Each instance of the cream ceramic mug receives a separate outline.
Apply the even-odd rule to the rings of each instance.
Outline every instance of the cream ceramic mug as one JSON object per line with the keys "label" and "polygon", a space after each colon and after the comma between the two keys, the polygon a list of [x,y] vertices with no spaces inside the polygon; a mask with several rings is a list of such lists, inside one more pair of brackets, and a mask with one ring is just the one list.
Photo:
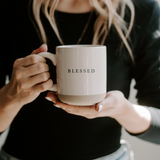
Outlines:
{"label": "cream ceramic mug", "polygon": [[58,98],[63,102],[69,104],[73,105],[86,106],[93,105],[101,101],[105,98],[106,92],[106,82],[107,84],[106,77],[107,76],[106,69],[107,71],[106,64],[106,46],[98,45],[64,45],[62,46],[57,46],[56,49],[56,54],[45,52],[39,53],[39,56],[40,55],[51,60],[56,67],[57,82],[58,83],[53,85],[53,87],[49,90],[56,91],[57,91]]}

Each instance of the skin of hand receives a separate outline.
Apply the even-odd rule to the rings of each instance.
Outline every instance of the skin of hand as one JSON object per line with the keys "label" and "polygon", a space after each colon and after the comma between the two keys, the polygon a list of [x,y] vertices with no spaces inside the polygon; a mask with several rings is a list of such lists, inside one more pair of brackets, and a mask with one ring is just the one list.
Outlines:
{"label": "skin of hand", "polygon": [[14,63],[13,67],[12,76],[8,84],[1,88],[0,91],[0,132],[1,132],[7,129],[19,111],[23,106],[24,105],[31,102],[37,98],[40,93],[49,89],[53,84],[52,80],[50,79],[49,68],[47,64],[46,65],[46,60],[41,56],[35,54],[37,54],[41,52],[46,52],[47,50],[47,45],[42,45],[42,46],[32,52],[32,54],[24,58],[17,59]]}
{"label": "skin of hand", "polygon": [[20,58],[15,61],[13,67],[12,75],[11,79],[7,85],[5,86],[5,90],[7,94],[7,99],[9,103],[10,101],[13,103],[19,102],[17,103],[21,106],[22,106],[33,101],[33,100],[37,98],[40,93],[49,89],[53,84],[52,80],[50,79],[49,68],[47,64],[46,63],[46,59],[41,56],[37,55],[38,53],[47,51],[47,44],[46,46],[45,44],[40,47],[32,52],[31,55],[28,56],[24,58]]}
{"label": "skin of hand", "polygon": [[114,118],[120,115],[121,115],[122,112],[124,112],[125,99],[123,94],[119,91],[113,91],[106,93],[105,99],[101,102],[91,106],[75,106],[69,105],[64,103],[59,100],[57,94],[55,93],[49,92],[47,95],[49,101],[49,97],[50,99],[54,104],[55,106],[60,108],[71,114],[73,114],[85,117],[89,119],[100,117],[104,117],[108,116]]}
{"label": "skin of hand", "polygon": [[118,91],[111,91],[106,93],[106,95],[105,99],[101,102],[91,106],[74,106],[66,104],[62,102],[58,99],[57,93],[49,92],[48,93],[46,97],[46,99],[52,101],[54,104],[54,106],[62,109],[67,112],[67,113],[85,117],[89,119],[91,119],[101,117],[110,117],[115,119],[122,126],[129,132],[133,134],[137,134],[141,133],[145,131],[149,128],[151,121],[151,115],[149,111],[144,107],[139,105],[135,105],[129,102],[124,96],[122,92]]}

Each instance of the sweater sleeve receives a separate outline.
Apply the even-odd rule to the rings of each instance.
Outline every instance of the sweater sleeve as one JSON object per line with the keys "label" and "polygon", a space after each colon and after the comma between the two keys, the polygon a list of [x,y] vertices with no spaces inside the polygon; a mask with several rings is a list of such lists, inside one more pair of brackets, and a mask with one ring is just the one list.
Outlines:
{"label": "sweater sleeve", "polygon": [[150,112],[152,117],[151,124],[148,130],[142,134],[134,135],[135,136],[144,140],[155,143],[160,144],[160,8],[157,2],[153,0],[141,0],[146,2],[145,7],[147,10],[146,15],[140,15],[141,20],[141,24],[143,23],[140,30],[141,30],[140,38],[138,39],[137,52],[135,58],[135,65],[133,74],[136,81],[136,83],[135,87],[138,91],[136,96],[139,104],[143,106],[147,106],[147,108]]}
{"label": "sweater sleeve", "polygon": [[145,132],[136,136],[139,138],[156,144],[160,144],[160,109],[158,109],[151,107],[145,107],[150,111],[151,115],[151,124],[148,130]]}

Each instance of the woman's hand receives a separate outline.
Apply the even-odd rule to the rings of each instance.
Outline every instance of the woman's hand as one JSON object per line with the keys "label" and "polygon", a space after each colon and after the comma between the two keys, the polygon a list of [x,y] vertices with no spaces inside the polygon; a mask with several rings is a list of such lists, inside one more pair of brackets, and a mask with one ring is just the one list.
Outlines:
{"label": "woman's hand", "polygon": [[46,59],[41,56],[35,54],[37,54],[41,52],[45,52],[47,51],[47,47],[46,45],[42,45],[41,47],[33,51],[32,54],[24,58],[17,59],[14,63],[13,67],[12,76],[10,81],[5,87],[6,92],[8,100],[13,102],[11,103],[18,102],[19,105],[22,106],[25,104],[32,102],[33,100],[37,98],[41,91],[42,92],[48,90],[53,84],[52,80],[48,78],[50,78],[49,69],[48,65],[46,63]]}
{"label": "woman's hand", "polygon": [[56,106],[62,109],[71,114],[82,116],[90,119],[93,118],[102,117],[106,117],[106,116],[114,118],[119,116],[123,114],[125,111],[125,104],[126,100],[123,94],[119,91],[113,91],[106,93],[105,99],[101,102],[97,104],[90,106],[74,106],[63,103],[60,101],[55,93],[50,92],[47,94],[48,100],[51,99],[55,106]]}
{"label": "woman's hand", "polygon": [[41,91],[42,92],[48,90],[53,84],[52,80],[48,78],[50,78],[49,69],[45,59],[41,56],[35,54],[37,54],[41,52],[45,52],[47,51],[47,47],[46,45],[42,45],[41,47],[33,51],[32,54],[24,58],[17,59],[14,63],[13,68],[11,80],[10,79],[9,83],[0,89],[0,132],[4,131],[10,125],[14,118],[22,107],[24,105],[31,102],[37,98]]}
{"label": "woman's hand", "polygon": [[61,108],[67,112],[71,114],[77,115],[85,117],[89,119],[100,117],[109,117],[113,118],[122,125],[125,129],[134,134],[138,134],[143,132],[147,130],[149,128],[151,120],[151,115],[149,111],[144,107],[139,105],[134,105],[127,100],[124,96],[122,92],[118,91],[111,91],[107,93],[105,99],[101,102],[97,104],[90,106],[74,106],[63,103],[58,99],[57,95],[51,92],[48,93],[46,99],[51,100],[54,104],[57,107]]}

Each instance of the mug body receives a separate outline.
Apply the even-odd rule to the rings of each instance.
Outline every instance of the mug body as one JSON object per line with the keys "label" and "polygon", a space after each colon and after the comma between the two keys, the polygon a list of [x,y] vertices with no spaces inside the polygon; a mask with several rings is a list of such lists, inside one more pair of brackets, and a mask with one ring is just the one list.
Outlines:
{"label": "mug body", "polygon": [[98,45],[66,45],[62,46],[57,46],[56,48],[57,64],[57,91],[59,99],[63,102],[68,104],[75,105],[92,105],[103,100],[105,98],[106,92],[106,82],[107,84],[106,77],[107,73],[106,72],[107,68],[106,67],[106,46]]}

